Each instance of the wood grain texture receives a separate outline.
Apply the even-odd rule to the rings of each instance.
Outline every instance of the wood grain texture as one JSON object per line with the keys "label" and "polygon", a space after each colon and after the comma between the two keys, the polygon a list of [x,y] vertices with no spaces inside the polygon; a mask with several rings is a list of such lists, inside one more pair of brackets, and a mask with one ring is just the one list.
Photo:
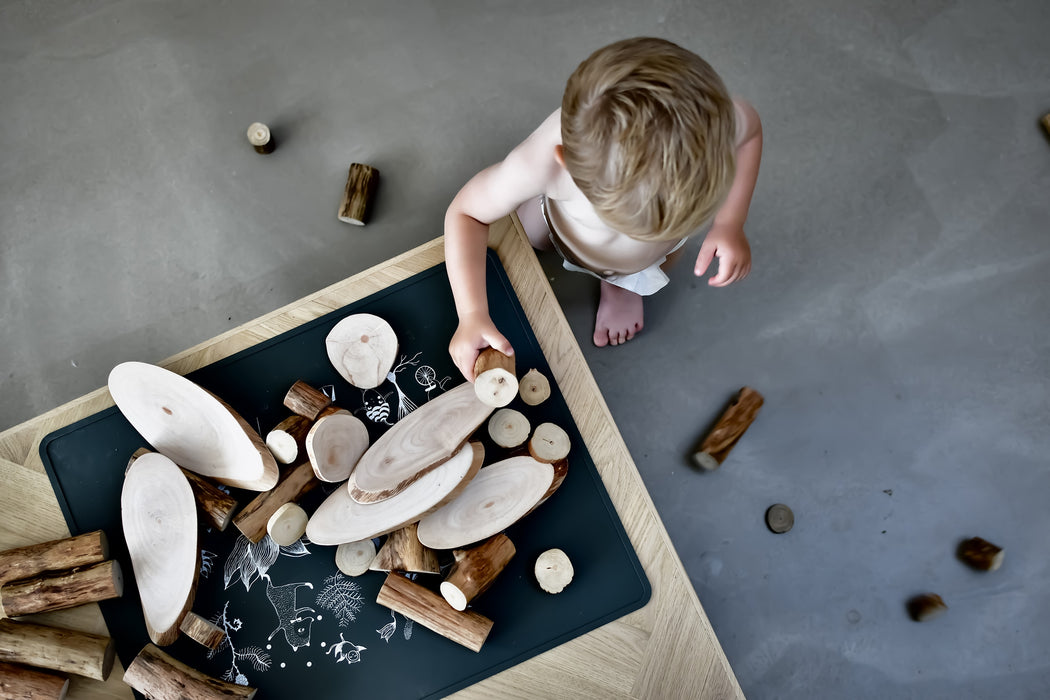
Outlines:
{"label": "wood grain texture", "polygon": [[73,537],[54,540],[29,546],[13,548],[0,553],[0,585],[11,581],[29,578],[50,571],[61,571],[100,563],[109,558],[108,541],[104,532],[100,530]]}
{"label": "wood grain texture", "polygon": [[[457,700],[480,700],[495,697],[508,698],[561,697],[615,699],[640,698],[743,698],[741,691],[580,350],[536,258],[514,217],[507,217],[490,226],[490,246],[497,251],[551,367],[550,379],[558,384],[654,590],[651,602],[644,608],[453,694]],[[70,536],[38,455],[39,442],[50,432],[114,405],[103,388],[0,434],[0,513],[0,547],[13,547]],[[403,280],[443,261],[443,239],[435,239],[373,268],[324,289],[183,352],[160,364],[181,375],[229,356]],[[133,697],[114,672],[106,684],[87,681],[69,691],[86,700]],[[67,612],[91,612],[90,617],[78,616],[75,624],[90,631],[105,631],[97,605]]]}

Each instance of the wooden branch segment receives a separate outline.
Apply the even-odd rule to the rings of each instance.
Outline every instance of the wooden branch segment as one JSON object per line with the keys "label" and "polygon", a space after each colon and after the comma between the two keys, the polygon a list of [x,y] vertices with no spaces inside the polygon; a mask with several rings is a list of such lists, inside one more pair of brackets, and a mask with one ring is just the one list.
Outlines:
{"label": "wooden branch segment", "polygon": [[480,470],[484,457],[484,447],[479,443],[466,443],[453,457],[408,486],[394,497],[375,503],[361,504],[352,498],[347,488],[339,488],[328,497],[314,513],[307,527],[307,535],[311,542],[321,545],[335,545],[368,539],[400,529],[448,503],[459,495]]}
{"label": "wooden branch segment", "polygon": [[72,537],[20,547],[0,552],[0,586],[10,581],[29,578],[51,571],[61,571],[100,563],[109,558],[109,545],[104,532],[100,530]]}
{"label": "wooden branch segment", "polygon": [[371,538],[362,540],[340,544],[337,548],[335,556],[335,562],[337,567],[343,574],[353,577],[359,576],[368,571],[371,564],[376,555],[376,547]]}
{"label": "wooden branch segment", "polygon": [[238,505],[236,500],[209,480],[191,471],[183,469],[183,473],[191,488],[200,512],[209,526],[221,531],[225,531],[232,519]]}
{"label": "wooden branch segment", "polygon": [[123,577],[119,563],[113,559],[99,564],[63,572],[49,572],[37,577],[9,582],[0,587],[0,606],[5,617],[14,617],[36,613],[61,610],[120,597],[123,592]]}
{"label": "wooden branch segment", "polygon": [[280,546],[288,546],[300,539],[305,532],[309,518],[304,509],[294,503],[286,503],[276,510],[267,523],[267,532],[276,544]]}
{"label": "wooden branch segment", "polygon": [[295,414],[302,416],[311,421],[316,420],[321,412],[332,404],[332,400],[319,390],[300,380],[291,386],[283,400],[283,405]]}
{"label": "wooden branch segment", "polygon": [[465,610],[468,604],[479,595],[488,589],[512,558],[517,551],[510,539],[502,533],[471,549],[454,551],[455,561],[446,578],[440,585],[440,592],[447,602],[456,610]]}
{"label": "wooden branch segment", "polygon": [[960,543],[957,552],[959,559],[973,568],[982,571],[993,571],[999,569],[1002,564],[1005,553],[1003,549],[979,537],[973,537]]}
{"label": "wooden branch segment", "polygon": [[440,566],[436,552],[426,547],[419,542],[417,535],[417,523],[413,523],[390,533],[385,543],[371,563],[369,569],[379,571],[399,571],[409,573],[440,573]]}
{"label": "wooden branch segment", "polygon": [[257,692],[256,688],[229,683],[204,674],[178,661],[151,644],[147,644],[129,666],[123,677],[125,683],[151,700],[208,700],[226,698],[253,698]]}
{"label": "wooden branch segment", "polygon": [[1041,119],[1041,122],[1048,135],[1050,135],[1050,113],[1046,113]]}
{"label": "wooden branch segment", "polygon": [[284,504],[297,501],[320,484],[309,461],[305,459],[299,464],[286,470],[277,485],[271,490],[261,494],[247,504],[233,520],[234,526],[252,542],[257,544],[267,533],[267,525],[271,516]]}
{"label": "wooden branch segment", "polygon": [[355,225],[364,225],[368,218],[372,201],[379,182],[379,171],[371,166],[358,163],[352,163],[349,168],[347,180],[338,214],[338,220]]}
{"label": "wooden branch segment", "polygon": [[174,642],[178,635],[180,623],[192,604],[199,571],[199,559],[197,509],[192,490],[184,474],[173,462],[162,455],[151,453],[137,459],[126,474],[121,496],[121,513],[124,533],[133,567],[148,634],[155,644],[164,645]]}
{"label": "wooden branch segment", "polygon": [[267,125],[259,122],[255,122],[250,125],[247,131],[247,136],[255,151],[260,154],[269,154],[273,152],[275,148],[275,143],[272,137],[271,131]]}
{"label": "wooden branch segment", "polygon": [[106,681],[112,668],[115,656],[115,647],[108,637],[30,623],[0,619],[0,661],[15,663],[77,675],[101,681]]}
{"label": "wooden branch segment", "polygon": [[390,572],[379,592],[376,602],[475,652],[480,651],[494,623],[489,619],[473,611],[457,611],[452,609],[441,596],[411,581],[397,573]]}
{"label": "wooden branch segment", "polygon": [[226,635],[225,630],[190,610],[184,617],[180,626],[180,631],[187,636],[208,649],[215,650],[221,645]]}
{"label": "wooden branch segment", "polygon": [[369,433],[363,422],[347,411],[341,410],[318,418],[309,431],[304,444],[316,477],[322,481],[337,483],[347,480],[356,465],[369,446]]}
{"label": "wooden branch segment", "polygon": [[515,373],[515,361],[513,357],[506,355],[491,347],[481,351],[475,363],[475,375],[474,386],[477,398],[485,404],[496,408],[506,406],[518,395],[519,385]]}
{"label": "wooden branch segment", "polygon": [[717,469],[724,461],[731,450],[743,435],[754,420],[764,400],[761,394],[749,387],[743,387],[736,398],[716,422],[713,428],[698,446],[693,455],[693,462],[702,469],[709,471]]}
{"label": "wooden branch segment", "polygon": [[277,461],[282,464],[292,464],[298,461],[305,448],[305,439],[312,425],[311,420],[299,415],[292,415],[285,419],[266,435],[265,442]]}
{"label": "wooden branch segment", "polygon": [[542,462],[553,463],[565,459],[570,452],[571,444],[568,434],[556,424],[547,422],[536,427],[528,446],[530,455],[535,459]]}
{"label": "wooden branch segment", "polygon": [[569,557],[561,550],[556,548],[545,551],[538,557],[534,567],[534,573],[541,588],[545,591],[552,594],[560,593],[572,580],[574,576],[574,570]]}
{"label": "wooden branch segment", "polygon": [[542,373],[535,369],[530,369],[522,378],[519,383],[519,393],[522,399],[527,405],[532,406],[538,405],[548,399],[551,394],[551,390],[549,380]]}
{"label": "wooden branch segment", "polygon": [[360,459],[348,482],[351,496],[360,503],[374,503],[392,497],[448,459],[460,449],[465,441],[488,417],[493,409],[477,399],[471,384],[464,383],[428,402],[400,420],[377,440]]}
{"label": "wooden branch segment", "polygon": [[138,362],[124,362],[110,372],[108,383],[109,391],[118,407],[131,424],[156,450],[184,468],[233,487],[262,491],[273,487],[278,477],[277,465],[261,437],[226,403],[184,377],[156,366]]}
{"label": "wooden branch segment", "polygon": [[529,457],[520,456],[510,458],[486,467],[472,480],[458,497],[447,505],[422,518],[419,523],[418,536],[421,543],[434,549],[455,549],[486,539],[502,531],[530,512],[544,496],[553,482],[554,470],[552,466]]}
{"label": "wooden branch segment", "polygon": [[329,360],[342,377],[353,386],[364,389],[375,388],[385,381],[395,362],[398,346],[398,340],[392,327],[383,319],[375,315],[361,313],[348,316],[335,325],[326,338],[326,349]]}
{"label": "wooden branch segment", "polygon": [[18,665],[0,662],[0,698],[12,700],[63,700],[68,692],[69,678],[41,670]]}
{"label": "wooden branch segment", "polygon": [[928,593],[915,596],[908,601],[906,606],[912,619],[917,622],[923,622],[931,620],[943,614],[948,608],[943,599],[940,595],[933,593]]}
{"label": "wooden branch segment", "polygon": [[520,412],[514,409],[502,408],[492,414],[488,422],[488,432],[491,438],[498,446],[506,448],[514,448],[523,444],[528,438],[531,431],[531,425],[527,418]]}

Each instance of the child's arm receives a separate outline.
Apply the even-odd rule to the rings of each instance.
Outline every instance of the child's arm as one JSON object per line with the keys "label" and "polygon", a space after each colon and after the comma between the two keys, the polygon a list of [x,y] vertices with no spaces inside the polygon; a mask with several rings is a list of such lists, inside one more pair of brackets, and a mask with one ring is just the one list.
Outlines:
{"label": "child's arm", "polygon": [[750,248],[743,229],[758,174],[762,148],[762,129],[759,117],[753,106],[742,100],[734,100],[745,122],[741,130],[742,136],[736,152],[736,171],[727,199],[716,214],[713,224],[700,249],[694,271],[697,276],[703,276],[714,258],[718,257],[718,273],[708,281],[710,286],[723,287],[742,279],[750,272],[751,260]]}
{"label": "child's arm", "polygon": [[544,192],[549,181],[556,175],[554,149],[560,141],[560,111],[554,114],[524,142],[517,147],[501,162],[478,173],[460,190],[450,205],[445,218],[445,254],[448,274],[459,318],[459,325],[450,343],[449,352],[457,367],[468,381],[474,380],[474,363],[481,350],[489,346],[508,354],[514,353],[510,343],[498,330],[489,315],[485,279],[485,253],[488,236],[488,224],[513,211],[523,202]]}

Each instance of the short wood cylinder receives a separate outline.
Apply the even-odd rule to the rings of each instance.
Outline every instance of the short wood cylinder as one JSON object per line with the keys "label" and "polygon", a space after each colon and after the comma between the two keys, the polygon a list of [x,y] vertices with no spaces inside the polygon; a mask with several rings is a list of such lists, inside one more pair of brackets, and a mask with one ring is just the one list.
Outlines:
{"label": "short wood cylinder", "polygon": [[275,149],[275,143],[270,130],[266,124],[258,122],[251,124],[247,132],[248,139],[257,153],[264,154],[271,154]]}
{"label": "short wood cylinder", "polygon": [[493,625],[491,620],[473,611],[457,611],[451,608],[440,595],[405,578],[400,574],[392,572],[388,574],[376,600],[378,604],[393,610],[443,636],[476,652],[480,651]]}
{"label": "short wood cylinder", "polygon": [[324,393],[300,380],[295,382],[287,393],[283,401],[284,406],[296,414],[304,417],[312,421],[316,420],[322,411],[330,406],[332,402]]}
{"label": "short wood cylinder", "polygon": [[238,505],[236,500],[207,478],[188,470],[182,469],[193,492],[199,511],[208,525],[220,531],[225,531],[232,519]]}
{"label": "short wood cylinder", "polygon": [[291,464],[297,461],[300,455],[304,454],[306,437],[312,425],[310,420],[300,415],[292,415],[282,421],[266,435],[265,442],[277,461],[282,464]]}
{"label": "short wood cylinder", "polygon": [[374,543],[370,538],[358,541],[340,544],[336,549],[335,560],[336,566],[343,574],[353,577],[359,576],[367,572],[376,554],[376,548]]}
{"label": "short wood cylinder", "polygon": [[66,697],[69,685],[69,678],[40,670],[18,665],[0,662],[0,698],[16,700],[61,700]]}
{"label": "short wood cylinder", "polygon": [[570,452],[571,444],[569,437],[565,430],[555,424],[547,422],[537,426],[529,443],[528,447],[530,455],[536,460],[549,463],[554,463],[565,459]]}
{"label": "short wood cylinder", "polygon": [[379,180],[379,171],[368,165],[353,162],[349,168],[347,180],[338,214],[339,221],[355,225],[364,225],[368,219],[372,202]]}
{"label": "short wood cylinder", "polygon": [[9,582],[0,587],[0,607],[6,617],[14,617],[36,613],[66,609],[119,597],[123,594],[123,577],[119,563],[113,559],[96,565],[75,570]]}
{"label": "short wood cylinder", "polygon": [[180,631],[188,637],[205,647],[214,650],[220,646],[227,635],[224,629],[193,612],[189,611],[180,624]]}
{"label": "short wood cylinder", "polygon": [[479,400],[486,405],[498,408],[508,405],[518,394],[519,385],[515,373],[515,359],[491,347],[481,351],[475,363],[475,377],[474,384],[475,392]]}
{"label": "short wood cylinder", "polygon": [[108,678],[115,658],[115,649],[111,640],[103,636],[31,623],[0,619],[0,661],[27,665],[104,681]]}
{"label": "short wood cylinder", "polygon": [[530,369],[522,378],[519,383],[519,393],[524,403],[531,406],[539,405],[550,397],[551,391],[549,380],[541,373],[535,369]]}
{"label": "short wood cylinder", "polygon": [[513,557],[516,551],[514,545],[508,537],[502,533],[494,536],[479,546],[465,550],[458,550],[454,552],[455,561],[446,578],[440,585],[441,594],[455,610],[464,611],[468,604],[489,588]]}
{"label": "short wood cylinder", "polygon": [[764,402],[762,395],[750,387],[743,387],[736,398],[723,413],[710,431],[696,448],[692,457],[695,464],[705,471],[716,470],[723,463],[732,449],[750,426]]}
{"label": "short wood cylinder", "polygon": [[1002,548],[979,537],[975,537],[962,541],[957,550],[957,557],[972,568],[982,571],[993,571],[999,569],[1003,562],[1004,552]]}
{"label": "short wood cylinder", "polygon": [[321,483],[316,478],[311,463],[306,458],[301,463],[286,469],[275,487],[269,491],[260,494],[246,505],[233,520],[234,526],[252,542],[257,544],[267,533],[267,525],[271,516],[284,504],[297,501]]}
{"label": "short wood cylinder", "polygon": [[0,585],[10,581],[29,578],[51,571],[62,571],[101,563],[109,557],[109,548],[107,539],[103,531],[99,530],[76,536],[12,549],[0,552]]}
{"label": "short wood cylinder", "polygon": [[123,677],[124,682],[151,700],[208,700],[220,698],[253,698],[257,692],[255,688],[229,683],[207,675],[188,666],[168,655],[152,644],[147,644],[129,666]]}

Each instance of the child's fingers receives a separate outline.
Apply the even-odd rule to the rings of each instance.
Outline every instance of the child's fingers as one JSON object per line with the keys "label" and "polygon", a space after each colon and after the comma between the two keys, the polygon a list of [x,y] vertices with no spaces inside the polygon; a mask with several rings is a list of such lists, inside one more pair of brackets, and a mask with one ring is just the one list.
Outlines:
{"label": "child's fingers", "polygon": [[716,247],[707,245],[706,242],[701,247],[699,252],[694,271],[695,276],[701,276],[705,274],[708,268],[715,257]]}

